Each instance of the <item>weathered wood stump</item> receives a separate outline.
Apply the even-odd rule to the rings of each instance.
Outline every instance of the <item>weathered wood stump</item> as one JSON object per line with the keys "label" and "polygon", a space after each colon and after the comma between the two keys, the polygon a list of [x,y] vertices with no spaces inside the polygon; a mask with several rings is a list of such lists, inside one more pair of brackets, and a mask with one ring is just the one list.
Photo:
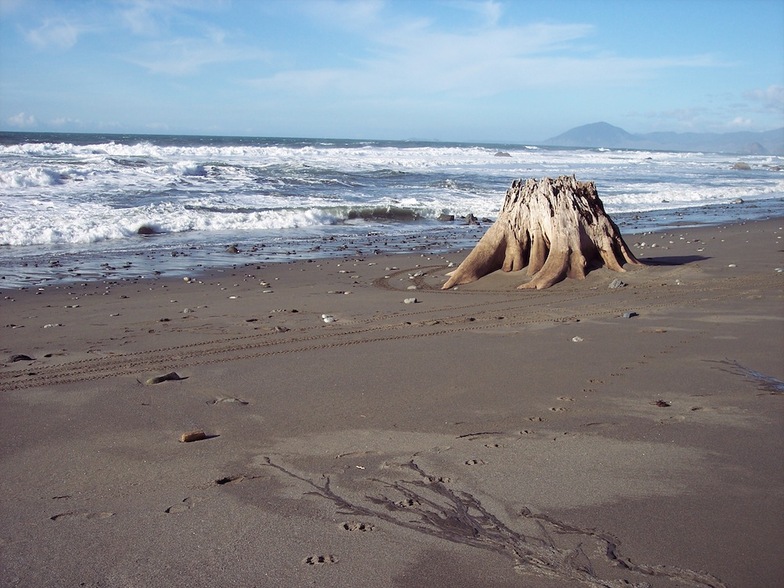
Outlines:
{"label": "weathered wood stump", "polygon": [[519,271],[527,266],[531,280],[517,287],[523,289],[545,289],[566,278],[584,279],[588,272],[603,265],[614,271],[623,272],[623,263],[640,264],[624,241],[618,228],[606,213],[593,182],[578,182],[574,176],[562,176],[555,179],[550,178],[522,180],[515,180],[507,191],[499,216],[465,260],[452,272],[443,289],[472,282],[496,270]]}

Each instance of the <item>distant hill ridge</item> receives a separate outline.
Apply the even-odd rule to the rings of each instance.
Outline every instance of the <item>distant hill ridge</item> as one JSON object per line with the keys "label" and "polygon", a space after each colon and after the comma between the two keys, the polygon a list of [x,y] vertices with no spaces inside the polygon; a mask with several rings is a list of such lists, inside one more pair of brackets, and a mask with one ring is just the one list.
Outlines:
{"label": "distant hill ridge", "polygon": [[676,151],[695,151],[755,155],[784,155],[784,127],[766,132],[693,133],[658,132],[643,134],[632,134],[619,127],[603,122],[598,122],[577,127],[545,141],[541,145],[567,147],[580,147],[636,149]]}

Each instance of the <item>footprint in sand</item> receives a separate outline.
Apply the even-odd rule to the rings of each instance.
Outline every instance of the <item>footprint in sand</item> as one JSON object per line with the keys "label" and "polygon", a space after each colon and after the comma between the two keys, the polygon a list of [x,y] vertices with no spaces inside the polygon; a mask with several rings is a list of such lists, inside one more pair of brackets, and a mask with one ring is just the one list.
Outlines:
{"label": "footprint in sand", "polygon": [[552,407],[548,410],[555,412],[563,412],[567,410],[565,407]]}
{"label": "footprint in sand", "polygon": [[304,559],[302,563],[306,565],[313,566],[318,566],[330,564],[335,564],[339,562],[338,557],[334,555],[329,554],[327,555],[314,555],[308,556]]}
{"label": "footprint in sand", "polygon": [[90,520],[95,519],[105,519],[116,515],[112,512],[96,512],[74,511],[70,511],[68,512],[60,513],[50,517],[51,520],[58,521],[68,519],[73,519],[77,518]]}
{"label": "footprint in sand", "polygon": [[362,522],[350,521],[352,522],[345,522],[340,525],[340,528],[347,531],[352,531],[365,532],[372,531],[376,528],[374,526],[368,523]]}
{"label": "footprint in sand", "polygon": [[470,466],[477,465],[485,465],[485,461],[478,459],[470,459],[466,461],[463,463]]}
{"label": "footprint in sand", "polygon": [[408,498],[410,499],[405,499],[397,501],[393,503],[395,507],[402,508],[409,508],[417,506],[420,504],[418,501]]}
{"label": "footprint in sand", "polygon": [[170,514],[175,514],[185,512],[193,507],[197,501],[192,497],[187,497],[180,502],[167,508],[164,512]]}

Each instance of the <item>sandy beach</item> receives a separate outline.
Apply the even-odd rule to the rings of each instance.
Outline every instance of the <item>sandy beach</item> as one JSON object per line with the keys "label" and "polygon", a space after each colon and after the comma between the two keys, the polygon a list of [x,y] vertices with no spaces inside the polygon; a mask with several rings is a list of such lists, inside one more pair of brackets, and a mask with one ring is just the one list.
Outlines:
{"label": "sandy beach", "polygon": [[[453,290],[440,290],[450,266],[459,264],[466,252],[365,257],[247,265],[183,279],[161,278],[3,290],[0,296],[0,465],[0,581],[3,586],[119,586],[364,587],[775,586],[784,583],[784,272],[784,220],[623,236],[645,265],[620,274],[602,269],[542,291],[519,291],[526,274],[496,273]],[[188,432],[203,432],[198,441],[181,442]]]}

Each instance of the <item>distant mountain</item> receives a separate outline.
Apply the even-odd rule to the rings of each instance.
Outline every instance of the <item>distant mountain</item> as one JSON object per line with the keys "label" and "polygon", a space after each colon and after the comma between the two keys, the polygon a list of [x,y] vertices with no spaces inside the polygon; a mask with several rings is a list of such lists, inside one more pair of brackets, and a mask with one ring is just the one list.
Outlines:
{"label": "distant mountain", "polygon": [[577,127],[543,142],[541,145],[567,147],[594,147],[678,151],[695,151],[740,154],[767,154],[784,155],[784,128],[762,132],[702,133],[688,133],[660,132],[644,134],[632,134],[620,128],[604,122],[599,122]]}

